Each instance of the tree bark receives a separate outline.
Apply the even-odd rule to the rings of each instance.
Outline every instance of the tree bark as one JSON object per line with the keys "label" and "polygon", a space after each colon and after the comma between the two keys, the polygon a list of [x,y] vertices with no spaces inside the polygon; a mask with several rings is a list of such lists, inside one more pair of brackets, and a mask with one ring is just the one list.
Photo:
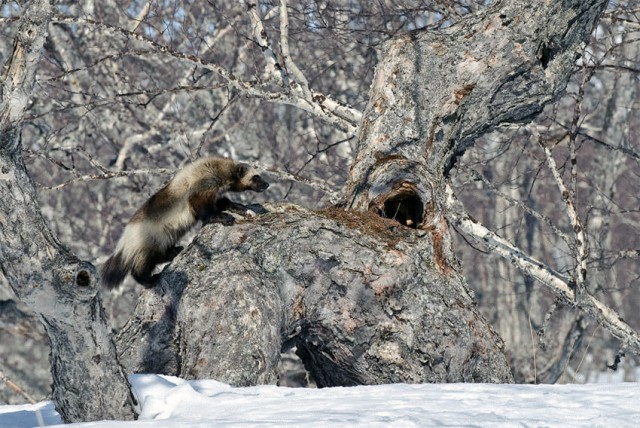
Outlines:
{"label": "tree bark", "polygon": [[[485,11],[438,32],[417,32],[387,42],[359,128],[360,142],[341,205],[351,211],[332,209],[316,213],[292,207],[271,207],[272,213],[234,227],[208,226],[165,271],[157,288],[143,292],[134,316],[119,335],[119,352],[128,370],[165,372],[189,377],[213,377],[240,385],[275,381],[278,353],[293,345],[320,386],[394,382],[458,381],[511,382],[500,339],[480,316],[467,289],[452,247],[447,217],[473,228],[474,223],[453,200],[447,180],[457,157],[479,137],[498,125],[527,120],[564,89],[578,50],[607,2],[569,0],[560,2],[497,1]],[[0,123],[0,267],[13,289],[41,318],[51,341],[55,400],[65,421],[133,417],[132,400],[123,371],[118,364],[97,292],[94,266],[75,258],[55,239],[40,215],[33,186],[21,160],[20,123],[31,92],[50,14],[48,2],[33,0],[25,10],[11,60],[3,77]],[[236,78],[197,58],[175,52],[174,56],[216,71],[231,82]],[[313,115],[333,110],[326,97],[314,94]],[[342,126],[350,130],[360,116],[350,108]],[[258,88],[234,85],[246,94],[267,98]],[[280,102],[302,105],[280,97]]]}
{"label": "tree bark", "polygon": [[574,68],[579,50],[584,44],[607,1],[603,0],[573,0],[560,2],[498,1],[484,12],[470,16],[454,25],[438,32],[419,32],[394,39],[386,44],[372,84],[371,95],[360,126],[359,144],[349,180],[345,189],[344,204],[353,209],[374,211],[384,216],[427,229],[437,227],[444,215],[441,201],[446,199],[444,186],[457,158],[477,139],[499,125],[530,120],[563,91]]}
{"label": "tree bark", "polygon": [[335,209],[313,212],[290,206],[270,206],[271,213],[254,220],[231,227],[212,225],[203,228],[192,244],[165,269],[159,287],[143,292],[139,299],[133,321],[124,327],[118,338],[121,362],[132,372],[150,371],[174,374],[188,378],[213,378],[240,386],[277,381],[276,368],[281,352],[295,346],[298,354],[319,386],[342,386],[399,382],[512,382],[511,374],[502,349],[502,342],[480,315],[457,267],[438,267],[434,248],[427,232],[413,230],[372,214],[351,212]]}
{"label": "tree bark", "polygon": [[0,371],[10,380],[21,387],[26,394],[17,393],[11,388],[0,388],[0,404],[5,405],[24,404],[27,395],[37,402],[49,398],[52,380],[48,362],[49,349],[45,332],[36,316],[22,304],[17,303],[17,299],[6,283],[3,277],[0,273]]}
{"label": "tree bark", "polygon": [[[231,228],[206,227],[190,247],[164,271],[160,288],[142,294],[135,315],[137,321],[124,328],[118,343],[128,370],[154,369],[189,377],[212,376],[231,383],[250,384],[274,378],[279,349],[269,342],[280,330],[282,349],[293,346],[320,386],[399,382],[474,381],[506,382],[512,380],[499,338],[477,312],[455,256],[447,220],[450,193],[448,178],[457,158],[478,138],[500,124],[529,120],[564,89],[580,49],[606,4],[605,0],[557,2],[497,2],[482,13],[470,16],[440,32],[417,32],[387,42],[372,85],[370,100],[359,126],[359,144],[341,205],[353,211],[330,210],[316,214],[298,209],[280,210],[256,221]],[[165,352],[159,360],[152,354],[157,348]]]}
{"label": "tree bark", "polygon": [[27,6],[21,18],[13,54],[6,70],[0,107],[0,243],[0,265],[3,274],[18,297],[36,313],[42,322],[51,344],[50,360],[53,379],[53,398],[57,409],[66,422],[106,419],[132,419],[134,401],[125,375],[117,361],[110,330],[97,291],[97,276],[93,266],[76,258],[56,240],[41,215],[33,183],[25,168],[22,158],[21,121],[35,81],[35,74],[46,36],[46,30],[50,17],[50,7],[47,1],[32,1]]}

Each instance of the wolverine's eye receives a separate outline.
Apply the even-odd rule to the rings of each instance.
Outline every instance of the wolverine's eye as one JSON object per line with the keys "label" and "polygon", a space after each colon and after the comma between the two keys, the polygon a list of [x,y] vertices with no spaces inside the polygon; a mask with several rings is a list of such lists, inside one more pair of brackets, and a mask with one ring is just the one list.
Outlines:
{"label": "wolverine's eye", "polygon": [[258,182],[259,180],[259,176],[253,176],[251,180],[253,182]]}

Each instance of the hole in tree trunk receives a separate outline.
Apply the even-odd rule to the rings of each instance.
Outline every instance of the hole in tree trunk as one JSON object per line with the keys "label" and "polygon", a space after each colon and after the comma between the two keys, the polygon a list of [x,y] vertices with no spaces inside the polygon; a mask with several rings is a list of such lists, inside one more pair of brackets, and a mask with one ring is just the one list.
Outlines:
{"label": "hole in tree trunk", "polygon": [[90,285],[91,281],[91,277],[89,273],[85,270],[81,270],[77,273],[76,278],[76,284],[81,287],[86,287]]}
{"label": "hole in tree trunk", "polygon": [[374,209],[380,216],[395,220],[405,226],[413,228],[417,228],[423,222],[424,205],[417,193],[414,185],[408,182],[404,182],[394,186],[392,190],[381,195],[371,202],[369,209]]}

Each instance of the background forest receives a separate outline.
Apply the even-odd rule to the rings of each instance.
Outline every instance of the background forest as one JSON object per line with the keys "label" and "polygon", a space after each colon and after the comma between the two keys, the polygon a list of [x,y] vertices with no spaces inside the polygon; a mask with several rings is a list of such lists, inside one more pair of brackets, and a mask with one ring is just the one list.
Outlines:
{"label": "background forest", "polygon": [[[314,209],[328,206],[346,181],[358,138],[346,122],[314,112],[284,92],[271,74],[269,52],[290,58],[288,73],[303,76],[313,90],[362,112],[365,108],[381,44],[394,36],[420,29],[448,27],[465,15],[486,8],[487,1],[335,1],[291,0],[287,6],[288,27],[283,26],[279,1],[260,1],[255,10],[238,1],[139,1],[54,1],[57,17],[51,25],[22,133],[25,161],[37,185],[42,212],[60,241],[79,257],[99,265],[107,259],[130,215],[179,168],[202,155],[218,155],[258,164],[273,185],[263,195],[249,194],[250,201],[290,202]],[[458,162],[451,175],[456,193],[477,220],[558,272],[575,271],[581,255],[588,270],[588,291],[616,310],[633,329],[639,330],[640,167],[639,108],[640,1],[611,2],[593,34],[584,55],[576,59],[575,71],[565,94],[529,124],[498,129],[472,146]],[[504,340],[515,381],[530,383],[583,382],[592,380],[625,351],[623,345],[586,316],[556,300],[553,294],[502,259],[457,234],[456,248],[468,284],[474,291],[480,310]],[[49,394],[50,377],[45,335],[28,310],[17,302],[0,274],[0,371],[38,399]],[[0,15],[0,63],[5,65],[11,54],[21,2],[2,1]],[[119,329],[129,316],[139,290],[132,280],[119,293],[103,293],[114,327]],[[575,197],[575,211],[586,233],[582,243],[574,239],[575,226],[555,170]],[[240,90],[219,76],[220,67],[252,85]],[[629,352],[618,367],[631,377],[637,360]],[[0,402],[14,403],[23,399],[0,385]],[[253,34],[259,21],[265,32]]]}

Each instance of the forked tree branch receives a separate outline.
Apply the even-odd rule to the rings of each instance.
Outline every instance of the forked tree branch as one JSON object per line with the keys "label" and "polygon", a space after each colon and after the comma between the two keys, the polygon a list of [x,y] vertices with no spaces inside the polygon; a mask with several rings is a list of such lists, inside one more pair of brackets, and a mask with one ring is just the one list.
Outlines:
{"label": "forked tree branch", "polygon": [[451,186],[447,184],[445,192],[446,217],[453,226],[478,242],[483,244],[487,250],[508,260],[524,274],[537,280],[548,288],[567,305],[577,307],[598,322],[623,343],[625,347],[640,355],[640,336],[614,310],[600,301],[586,290],[582,290],[575,300],[574,286],[570,278],[558,273],[542,262],[528,255],[523,251],[487,228],[469,215],[463,205],[456,197]]}
{"label": "forked tree branch", "polygon": [[362,116],[361,111],[338,101],[325,94],[310,90],[311,98],[304,96],[304,92],[290,90],[289,86],[280,86],[282,90],[276,91],[272,90],[268,84],[263,84],[257,80],[251,81],[241,80],[227,69],[217,64],[209,62],[198,56],[178,51],[139,34],[130,31],[124,28],[85,18],[57,16],[53,18],[52,22],[60,24],[85,25],[91,26],[109,34],[123,36],[137,41],[152,48],[148,55],[155,54],[164,55],[199,66],[216,73],[230,86],[247,96],[271,102],[290,105],[301,109],[329,123],[350,134],[355,134],[359,122]]}
{"label": "forked tree branch", "polygon": [[[293,94],[302,102],[312,106],[319,103],[326,109],[356,125],[361,117],[362,113],[322,94],[311,90],[308,81],[291,57],[289,48],[288,33],[289,22],[286,0],[280,0],[280,55],[277,55],[274,51],[261,19],[257,11],[257,3],[253,0],[247,1],[254,40],[260,47],[267,63],[265,73],[276,76],[285,92]],[[356,133],[354,128],[346,131]],[[299,108],[310,111],[299,105]]]}
{"label": "forked tree branch", "polygon": [[271,46],[271,44],[258,12],[257,0],[250,0],[246,2],[251,23],[252,34],[254,41],[258,44],[266,62],[265,73],[267,77],[272,76],[277,80],[278,84],[285,87],[289,87],[289,78],[285,69],[279,62],[276,55]]}
{"label": "forked tree branch", "polygon": [[[575,178],[572,178],[568,189],[558,169],[549,146],[543,143],[537,135],[538,142],[544,152],[546,158],[546,162],[551,172],[565,204],[570,223],[575,234],[575,239],[571,242],[567,241],[568,244],[576,263],[577,268],[573,278],[576,295],[586,289],[586,285],[588,250],[587,237],[581,220],[578,214],[575,202]],[[572,150],[572,162],[575,161],[575,147]],[[572,168],[572,177],[575,172],[575,163]],[[536,137],[534,132],[534,138]]]}
{"label": "forked tree branch", "polygon": [[295,84],[291,86],[294,90],[298,89],[302,91],[302,95],[305,99],[310,100],[313,98],[310,90],[308,81],[291,57],[289,46],[289,34],[288,30],[289,26],[289,22],[287,8],[287,0],[280,0],[280,45],[281,53],[286,70],[290,73],[294,79]]}

